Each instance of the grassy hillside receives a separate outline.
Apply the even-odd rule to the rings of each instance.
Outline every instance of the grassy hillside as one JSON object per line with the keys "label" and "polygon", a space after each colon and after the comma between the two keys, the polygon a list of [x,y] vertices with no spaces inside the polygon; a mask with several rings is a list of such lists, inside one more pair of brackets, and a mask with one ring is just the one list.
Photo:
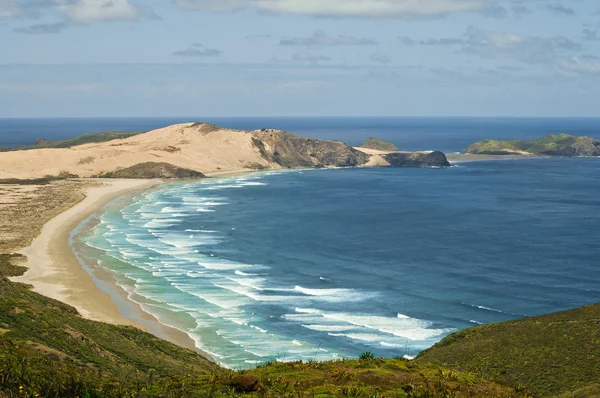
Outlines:
{"label": "grassy hillside", "polygon": [[361,148],[372,149],[382,151],[398,151],[398,148],[393,144],[389,142],[375,138],[369,138],[367,141],[360,146]]}
{"label": "grassy hillside", "polygon": [[99,177],[106,178],[139,179],[170,179],[193,178],[205,178],[205,175],[197,171],[178,167],[168,163],[160,162],[145,162],[147,163],[142,163],[102,175]]}
{"label": "grassy hillside", "polygon": [[585,395],[568,395],[572,396],[600,396],[590,392],[600,390],[600,304],[569,311],[497,324],[486,325],[458,332],[449,336],[433,347],[421,353],[417,360],[422,363],[432,363],[453,368],[476,372],[501,383],[514,386],[524,385],[541,396],[551,396],[579,390]]}
{"label": "grassy hillside", "polygon": [[401,358],[384,360],[365,354],[361,359],[321,363],[313,362],[305,363],[297,362],[285,364],[271,363],[250,371],[234,372],[220,368],[196,353],[176,346],[131,327],[116,326],[85,320],[70,306],[34,293],[24,285],[10,282],[3,276],[20,275],[26,269],[12,264],[20,256],[0,255],[0,397],[245,397],[517,397],[526,395],[465,372],[443,370],[437,366],[410,362]]}
{"label": "grassy hillside", "polygon": [[31,146],[25,146],[13,148],[0,148],[0,152],[7,151],[25,150],[47,148],[67,148],[83,144],[105,142],[117,139],[123,139],[143,133],[141,132],[104,132],[102,133],[93,133],[80,135],[80,136],[68,139],[55,141],[51,141],[43,139],[38,139],[35,145]]}
{"label": "grassy hillside", "polygon": [[547,136],[537,139],[528,141],[522,140],[512,140],[498,141],[489,139],[478,142],[466,148],[463,152],[473,154],[503,155],[512,154],[521,154],[524,152],[535,155],[562,156],[600,156],[600,141],[594,139],[590,137],[574,136],[566,134],[556,134]]}

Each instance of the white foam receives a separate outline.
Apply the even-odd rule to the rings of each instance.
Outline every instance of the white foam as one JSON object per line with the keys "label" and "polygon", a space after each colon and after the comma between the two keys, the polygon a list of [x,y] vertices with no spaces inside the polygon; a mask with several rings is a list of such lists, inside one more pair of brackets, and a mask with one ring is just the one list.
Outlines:
{"label": "white foam", "polygon": [[315,296],[340,296],[348,294],[354,291],[350,289],[313,289],[305,288],[301,286],[297,286],[293,289],[306,295]]}
{"label": "white foam", "polygon": [[306,324],[304,324],[300,326],[302,326],[305,328],[316,331],[327,332],[342,332],[354,329],[356,329],[356,327],[352,325],[345,326],[343,325],[331,325],[311,324],[304,325]]}
{"label": "white foam", "polygon": [[392,318],[380,316],[365,316],[342,313],[324,313],[323,317],[327,319],[350,323],[354,325],[359,326],[400,337],[412,340],[423,340],[437,337],[445,333],[447,330],[435,329],[427,329],[428,323],[421,320],[409,318]]}
{"label": "white foam", "polygon": [[312,314],[321,315],[322,313],[320,310],[308,308],[295,308],[295,311],[299,313]]}
{"label": "white foam", "polygon": [[247,273],[237,270],[235,272],[236,275],[241,276],[257,276],[258,274]]}
{"label": "white foam", "polygon": [[227,277],[226,279],[227,279],[236,283],[237,283],[242,286],[249,287],[256,290],[261,291],[266,290],[261,287],[263,281],[265,280],[262,278],[251,278],[243,279]]}
{"label": "white foam", "polygon": [[207,269],[214,270],[220,270],[224,271],[229,270],[236,270],[234,269],[241,267],[239,266],[252,267],[249,265],[244,265],[228,263],[219,263],[202,261],[197,264]]}
{"label": "white foam", "polygon": [[385,347],[398,348],[405,348],[406,346],[407,345],[397,344],[388,343],[383,341],[379,344]]}
{"label": "white foam", "polygon": [[466,304],[472,307],[488,311],[496,312],[501,313],[506,313],[503,311],[499,310],[483,306],[477,305]]}
{"label": "white foam", "polygon": [[377,342],[381,339],[381,335],[375,334],[371,334],[349,333],[347,334],[343,333],[329,333],[329,336],[338,337],[346,337],[355,340],[357,340],[369,342]]}

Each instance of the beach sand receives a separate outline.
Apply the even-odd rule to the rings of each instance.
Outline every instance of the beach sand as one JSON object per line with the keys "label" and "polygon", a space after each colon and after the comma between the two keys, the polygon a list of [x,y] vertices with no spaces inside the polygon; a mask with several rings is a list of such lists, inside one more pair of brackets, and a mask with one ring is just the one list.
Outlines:
{"label": "beach sand", "polygon": [[90,180],[98,183],[84,189],[85,199],[52,219],[43,226],[40,234],[33,241],[31,245],[18,252],[28,257],[24,265],[29,269],[23,276],[11,278],[11,280],[32,285],[35,292],[63,302],[75,307],[82,316],[88,319],[112,324],[134,326],[186,348],[196,349],[194,341],[186,334],[178,330],[162,325],[153,317],[146,313],[135,303],[127,299],[125,291],[115,284],[108,272],[92,267],[93,277],[85,270],[72,251],[69,240],[71,232],[84,220],[100,210],[112,201],[125,195],[152,188],[160,184],[162,180]]}

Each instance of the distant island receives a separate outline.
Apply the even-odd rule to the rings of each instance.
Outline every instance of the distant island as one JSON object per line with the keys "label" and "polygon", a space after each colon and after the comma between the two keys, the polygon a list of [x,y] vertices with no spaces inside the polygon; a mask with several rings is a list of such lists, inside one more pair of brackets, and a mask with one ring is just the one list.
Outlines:
{"label": "distant island", "polygon": [[545,156],[584,157],[595,157],[600,156],[600,141],[590,137],[582,136],[575,136],[567,134],[553,134],[538,139],[530,140],[507,140],[499,141],[488,139],[472,144],[463,151],[464,154],[492,155]]}

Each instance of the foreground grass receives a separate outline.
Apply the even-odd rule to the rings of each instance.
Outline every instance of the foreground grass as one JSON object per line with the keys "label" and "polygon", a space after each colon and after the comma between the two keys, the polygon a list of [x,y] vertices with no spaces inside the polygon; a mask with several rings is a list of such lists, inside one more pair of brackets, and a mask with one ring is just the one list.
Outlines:
{"label": "foreground grass", "polygon": [[69,148],[75,146],[91,143],[97,143],[111,141],[111,140],[128,138],[143,133],[141,132],[104,132],[102,133],[96,133],[84,134],[73,138],[55,141],[50,141],[42,139],[38,140],[35,145],[29,146],[24,146],[12,148],[5,148],[7,147],[0,148],[0,152],[4,152],[22,150],[40,149],[45,148]]}
{"label": "foreground grass", "polygon": [[524,386],[541,396],[553,396],[570,393],[565,396],[578,397],[600,396],[600,304],[553,314],[467,329],[451,335],[418,356],[417,360],[422,363],[432,363],[452,368],[475,372],[507,385]]}
{"label": "foreground grass", "polygon": [[0,397],[229,397],[244,396],[267,397],[512,397],[524,395],[469,373],[442,369],[437,366],[411,362],[401,359],[382,360],[365,354],[362,360],[349,360],[321,363],[271,363],[250,371],[234,372],[219,367],[195,352],[181,348],[131,327],[109,325],[81,318],[73,307],[32,292],[26,285],[9,282],[4,276],[21,275],[25,269],[13,263],[23,260],[19,255],[0,255]]}

